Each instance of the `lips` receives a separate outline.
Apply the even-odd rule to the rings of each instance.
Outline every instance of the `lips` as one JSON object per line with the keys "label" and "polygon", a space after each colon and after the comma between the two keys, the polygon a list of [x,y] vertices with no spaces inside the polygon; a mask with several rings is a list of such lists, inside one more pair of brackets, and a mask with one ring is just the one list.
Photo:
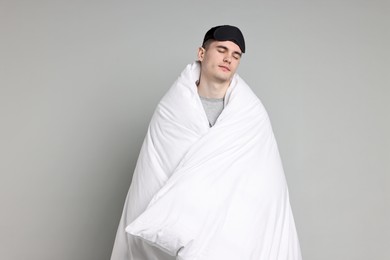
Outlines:
{"label": "lips", "polygon": [[220,65],[218,66],[225,71],[230,71],[230,68],[226,66]]}

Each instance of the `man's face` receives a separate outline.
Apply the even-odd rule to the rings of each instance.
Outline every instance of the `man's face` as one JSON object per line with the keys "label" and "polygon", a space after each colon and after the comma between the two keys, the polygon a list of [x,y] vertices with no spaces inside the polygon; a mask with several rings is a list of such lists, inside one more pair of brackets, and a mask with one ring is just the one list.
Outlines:
{"label": "man's face", "polygon": [[240,62],[241,57],[242,53],[238,45],[230,41],[212,41],[206,49],[202,48],[199,48],[198,57],[199,61],[201,61],[201,71],[202,79],[204,76],[206,80],[210,80],[219,83],[225,83],[230,81],[237,69]]}

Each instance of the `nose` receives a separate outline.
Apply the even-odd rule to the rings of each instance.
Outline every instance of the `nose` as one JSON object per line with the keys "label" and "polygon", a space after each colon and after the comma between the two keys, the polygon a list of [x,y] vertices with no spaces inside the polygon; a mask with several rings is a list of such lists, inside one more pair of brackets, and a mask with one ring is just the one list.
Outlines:
{"label": "nose", "polygon": [[227,55],[226,55],[223,60],[225,62],[229,63],[230,65],[231,61],[231,57]]}

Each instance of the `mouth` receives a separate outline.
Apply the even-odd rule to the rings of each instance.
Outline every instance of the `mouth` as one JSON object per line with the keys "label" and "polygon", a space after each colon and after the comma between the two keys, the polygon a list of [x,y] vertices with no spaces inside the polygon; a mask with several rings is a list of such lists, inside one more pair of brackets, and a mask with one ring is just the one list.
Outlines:
{"label": "mouth", "polygon": [[230,71],[230,68],[226,66],[222,65],[219,65],[220,68],[224,71]]}

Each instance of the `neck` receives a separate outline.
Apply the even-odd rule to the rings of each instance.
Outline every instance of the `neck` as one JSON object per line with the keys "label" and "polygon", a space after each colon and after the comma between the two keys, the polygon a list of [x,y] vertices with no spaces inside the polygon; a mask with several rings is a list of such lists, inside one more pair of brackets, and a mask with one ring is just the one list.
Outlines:
{"label": "neck", "polygon": [[198,94],[203,97],[208,98],[224,98],[225,95],[228,88],[230,84],[230,82],[224,83],[226,82],[222,83],[210,82],[202,81],[202,78],[201,78],[198,85]]}

